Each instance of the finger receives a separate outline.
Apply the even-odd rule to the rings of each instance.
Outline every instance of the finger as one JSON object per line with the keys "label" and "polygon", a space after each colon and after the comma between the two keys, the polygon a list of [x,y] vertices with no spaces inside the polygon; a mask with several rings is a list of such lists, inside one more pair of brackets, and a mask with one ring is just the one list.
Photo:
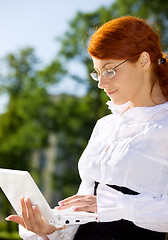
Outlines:
{"label": "finger", "polygon": [[57,230],[61,230],[65,228],[65,226],[61,227],[62,228],[57,228],[45,222],[45,221],[42,216],[38,207],[37,206],[33,206],[33,211],[35,216],[36,226],[38,226],[38,228],[36,230],[37,233],[39,231],[45,234],[50,234]]}
{"label": "finger", "polygon": [[78,198],[82,198],[86,196],[79,195],[75,195],[70,197],[69,197],[65,199],[58,202],[59,205],[63,205],[72,201]]}
{"label": "finger", "polygon": [[57,207],[58,210],[62,210],[70,208],[74,206],[81,206],[85,204],[85,202],[80,200],[76,200],[66,203],[63,205]]}
{"label": "finger", "polygon": [[24,223],[22,217],[21,217],[17,215],[11,215],[5,218],[6,221],[13,221],[17,223],[22,225],[23,227],[24,225]]}
{"label": "finger", "polygon": [[34,225],[35,219],[35,218],[32,204],[31,203],[30,199],[26,199],[24,200],[27,214],[27,217],[30,223],[31,222],[32,224],[32,221]]}
{"label": "finger", "polygon": [[36,231],[39,231],[41,229],[43,232],[44,233],[46,232],[47,224],[42,217],[41,213],[38,207],[37,206],[33,206],[32,208],[34,215],[35,223],[36,227]]}
{"label": "finger", "polygon": [[89,205],[76,207],[75,206],[74,211],[75,211],[79,212],[77,211],[91,212],[93,213],[97,211],[97,205],[95,204],[91,205],[87,206]]}
{"label": "finger", "polygon": [[20,199],[21,207],[21,211],[23,222],[26,229],[27,227],[25,218],[26,220],[27,217],[26,206],[25,205],[24,198],[22,198]]}
{"label": "finger", "polygon": [[66,228],[65,224],[63,227],[57,228],[53,227],[57,230],[62,230]]}
{"label": "finger", "polygon": [[[81,195],[75,195],[59,202],[61,208],[62,206],[63,208],[63,209],[71,207],[77,205],[75,204],[79,205],[82,205],[84,202],[89,201],[89,196],[83,195],[85,196]],[[59,210],[59,207],[58,208]]]}
{"label": "finger", "polygon": [[32,206],[30,200],[25,198],[21,200],[22,210],[22,216],[26,229],[30,230],[30,231],[32,230],[32,226],[34,226],[34,219],[32,210]]}
{"label": "finger", "polygon": [[59,210],[61,210],[69,208],[75,206],[87,206],[92,205],[96,203],[96,199],[95,196],[89,195],[87,196],[76,196],[72,198],[71,199],[69,202],[65,202],[65,203],[58,207],[56,208]]}

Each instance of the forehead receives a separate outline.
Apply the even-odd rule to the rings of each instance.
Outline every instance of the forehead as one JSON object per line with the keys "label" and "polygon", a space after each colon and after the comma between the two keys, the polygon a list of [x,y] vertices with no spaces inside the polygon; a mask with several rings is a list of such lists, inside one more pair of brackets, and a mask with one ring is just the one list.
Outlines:
{"label": "forehead", "polygon": [[112,65],[113,63],[113,65],[117,64],[119,60],[109,59],[104,59],[106,60],[102,59],[97,59],[99,58],[92,57],[93,63],[94,68],[101,69],[105,67],[106,65],[111,64]]}

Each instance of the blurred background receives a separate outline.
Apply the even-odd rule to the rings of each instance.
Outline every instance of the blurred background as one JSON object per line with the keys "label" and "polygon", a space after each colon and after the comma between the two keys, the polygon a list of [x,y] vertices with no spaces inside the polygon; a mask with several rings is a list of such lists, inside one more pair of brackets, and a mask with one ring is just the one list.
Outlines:
{"label": "blurred background", "polygon": [[[99,90],[96,83],[90,78],[89,73],[93,70],[91,60],[88,55],[87,50],[88,41],[96,28],[107,21],[120,16],[131,15],[143,18],[153,25],[156,31],[160,32],[162,48],[165,53],[168,48],[168,0],[84,0],[63,0],[59,1],[53,0],[0,0],[0,118],[0,168],[4,168],[26,170],[30,172],[51,207],[55,206],[59,200],[77,193],[80,180],[78,173],[78,161],[90,137],[93,128],[97,120],[110,112],[107,107],[106,103],[108,99],[104,92]],[[5,217],[14,212],[11,206],[2,191],[0,191],[0,239],[19,239],[16,224],[4,221]]]}

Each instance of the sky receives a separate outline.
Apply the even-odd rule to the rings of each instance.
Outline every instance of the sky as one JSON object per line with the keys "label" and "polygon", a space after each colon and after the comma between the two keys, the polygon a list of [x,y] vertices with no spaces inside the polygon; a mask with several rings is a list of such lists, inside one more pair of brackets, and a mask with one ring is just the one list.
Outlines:
{"label": "sky", "polygon": [[55,55],[57,48],[56,42],[56,38],[65,32],[68,27],[68,21],[74,18],[77,12],[78,11],[87,12],[91,12],[97,9],[101,6],[109,6],[112,2],[112,0],[46,0],[0,0],[0,31],[1,35],[0,40],[0,55],[1,57],[5,55],[10,52],[14,52],[18,49],[27,46],[31,46],[35,48],[39,57],[45,62],[49,62]]}
{"label": "sky", "polygon": [[[92,12],[96,10],[102,6],[108,7],[112,4],[113,0],[45,0],[0,0],[0,61],[9,53],[17,53],[19,49],[22,49],[26,47],[33,47],[37,56],[39,57],[42,62],[42,64],[47,65],[56,55],[59,49],[58,43],[56,42],[56,38],[61,36],[68,28],[68,22],[75,17],[78,11],[85,12]],[[74,83],[67,82],[66,81],[59,86],[57,86],[56,92],[60,91],[60,92],[64,90],[66,84],[69,84],[68,89],[73,92],[75,87]],[[7,101],[8,97],[5,95],[0,97],[0,112],[2,112]],[[3,71],[3,65],[0,64],[0,71],[4,72]],[[81,89],[81,95],[86,91]]]}

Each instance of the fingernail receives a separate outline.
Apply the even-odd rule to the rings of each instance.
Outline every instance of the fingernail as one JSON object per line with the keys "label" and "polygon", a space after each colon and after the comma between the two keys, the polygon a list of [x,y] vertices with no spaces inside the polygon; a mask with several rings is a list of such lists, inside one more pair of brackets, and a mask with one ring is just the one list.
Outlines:
{"label": "fingernail", "polygon": [[79,211],[79,208],[75,207],[72,209],[75,211]]}
{"label": "fingernail", "polygon": [[33,210],[36,210],[37,208],[36,204],[35,206],[34,204],[32,207]]}
{"label": "fingernail", "polygon": [[59,206],[55,208],[58,210],[61,210],[62,208],[63,207]]}
{"label": "fingernail", "polygon": [[63,201],[59,201],[58,204],[61,205],[63,204]]}
{"label": "fingernail", "polygon": [[8,217],[5,218],[6,221],[10,221]]}

